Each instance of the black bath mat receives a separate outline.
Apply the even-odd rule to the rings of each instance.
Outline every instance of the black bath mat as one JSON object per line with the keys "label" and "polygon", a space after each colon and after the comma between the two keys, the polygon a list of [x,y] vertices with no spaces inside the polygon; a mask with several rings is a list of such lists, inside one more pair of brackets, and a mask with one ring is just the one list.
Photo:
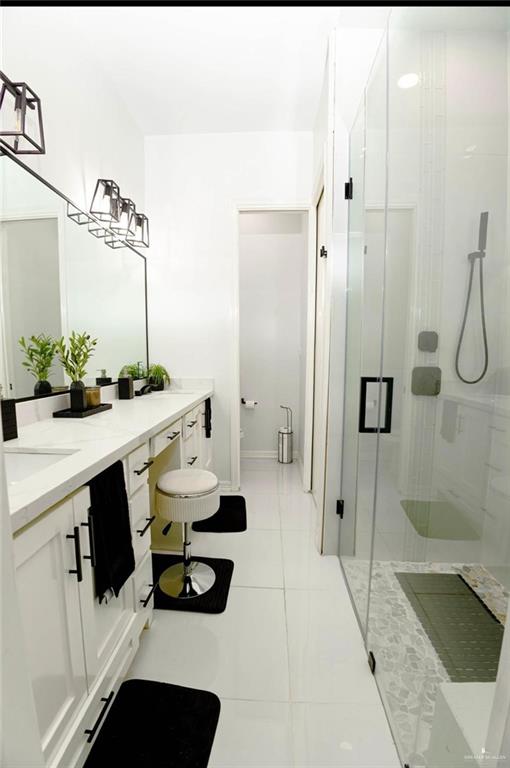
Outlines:
{"label": "black bath mat", "polygon": [[452,682],[476,682],[495,681],[498,667],[504,628],[459,574],[415,573],[395,573],[396,577],[446,670]]}
{"label": "black bath mat", "polygon": [[192,523],[192,529],[197,532],[212,532],[216,533],[237,532],[242,532],[246,531],[247,527],[246,502],[243,496],[220,496],[220,506],[217,512],[211,517],[201,521]]}
{"label": "black bath mat", "polygon": [[[223,612],[226,607],[234,565],[233,561],[225,559],[198,557],[192,556],[193,560],[207,564],[215,571],[216,579],[210,590],[204,594],[190,599],[183,600],[171,597],[166,594],[157,586],[154,592],[154,608],[159,609],[209,613],[214,614]],[[182,556],[163,554],[152,554],[153,577],[155,585],[164,571],[175,563],[182,562]]]}
{"label": "black bath mat", "polygon": [[[220,712],[220,701],[214,693],[159,682],[133,679],[123,683],[114,699],[88,756],[84,768],[104,768],[108,766],[135,766],[139,768],[207,768]],[[143,718],[147,720],[146,727],[142,727]]]}

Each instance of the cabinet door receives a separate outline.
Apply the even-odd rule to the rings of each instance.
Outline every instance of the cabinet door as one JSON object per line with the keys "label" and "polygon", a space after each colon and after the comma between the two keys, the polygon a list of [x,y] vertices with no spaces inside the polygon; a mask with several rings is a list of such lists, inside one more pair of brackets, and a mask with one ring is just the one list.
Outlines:
{"label": "cabinet door", "polygon": [[134,615],[129,592],[129,581],[125,584],[117,598],[113,597],[106,603],[100,604],[95,594],[93,553],[91,549],[91,530],[89,524],[89,509],[90,499],[88,489],[83,489],[73,498],[75,521],[81,533],[81,547],[83,558],[83,580],[80,586],[80,597],[86,665],[89,691],[91,689],[98,674],[107,662],[114,648]]}
{"label": "cabinet door", "polygon": [[75,711],[85,699],[87,691],[80,616],[79,587],[76,571],[76,553],[73,535],[75,531],[72,501],[66,501],[53,509],[14,540],[17,588],[24,632],[27,664],[31,678],[43,752],[47,759],[64,732]]}
{"label": "cabinet door", "polygon": [[182,467],[198,469],[201,468],[200,459],[200,434],[201,430],[200,425],[201,421],[200,410],[198,407],[187,413],[183,418],[182,437]]}

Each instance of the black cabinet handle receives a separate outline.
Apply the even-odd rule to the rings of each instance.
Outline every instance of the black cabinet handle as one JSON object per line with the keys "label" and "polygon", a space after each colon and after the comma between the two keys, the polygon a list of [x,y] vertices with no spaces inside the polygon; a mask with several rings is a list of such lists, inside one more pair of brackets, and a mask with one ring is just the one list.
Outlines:
{"label": "black cabinet handle", "polygon": [[144,608],[146,608],[156,588],[157,584],[149,584],[148,586],[152,587],[148,595],[145,599],[141,599],[140,602]]}
{"label": "black cabinet handle", "polygon": [[100,700],[105,703],[104,704],[94,725],[91,729],[86,729],[83,733],[88,734],[87,743],[92,742],[102,720],[112,700],[114,695],[114,690],[106,697],[102,697]]}
{"label": "black cabinet handle", "polygon": [[150,527],[156,518],[156,516],[153,516],[149,518],[144,518],[148,521],[146,527],[145,525],[143,529],[139,529],[138,528],[137,533],[142,537]]}
{"label": "black cabinet handle", "polygon": [[77,574],[77,581],[80,582],[83,580],[81,556],[80,530],[78,526],[74,526],[74,533],[65,537],[68,539],[74,539],[75,557],[76,564],[76,568],[69,570],[70,574]]}
{"label": "black cabinet handle", "polygon": [[188,428],[191,428],[196,425],[197,421],[198,420],[192,420],[191,422],[187,424]]}
{"label": "black cabinet handle", "polygon": [[150,460],[145,462],[142,468],[138,470],[134,470],[134,473],[139,476],[140,475],[144,472],[148,470],[150,466],[152,466],[154,462],[153,460]]}
{"label": "black cabinet handle", "polygon": [[96,567],[95,539],[94,528],[94,523],[92,513],[93,512],[89,511],[88,518],[88,522],[82,522],[81,525],[88,528],[90,555],[83,555],[83,558],[91,561],[92,568]]}
{"label": "black cabinet handle", "polygon": [[187,463],[190,467],[191,466],[194,464],[198,457],[199,456],[195,456],[188,460]]}
{"label": "black cabinet handle", "polygon": [[164,535],[166,536],[169,532],[172,526],[172,521],[170,521],[162,530],[162,535]]}
{"label": "black cabinet handle", "polygon": [[171,441],[175,439],[180,433],[177,431],[169,435],[167,435],[167,439]]}

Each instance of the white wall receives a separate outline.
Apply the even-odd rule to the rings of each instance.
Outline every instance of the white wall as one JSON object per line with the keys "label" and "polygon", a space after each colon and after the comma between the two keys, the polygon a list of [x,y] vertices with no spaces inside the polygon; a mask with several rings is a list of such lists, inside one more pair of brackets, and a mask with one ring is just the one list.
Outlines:
{"label": "white wall", "polygon": [[122,194],[135,200],[142,211],[144,200],[144,148],[142,135],[127,111],[121,95],[109,83],[108,74],[95,64],[89,48],[95,43],[80,30],[74,7],[44,7],[2,8],[2,70],[13,80],[27,81],[41,99],[46,141],[46,154],[42,156],[25,156],[20,158],[50,181],[83,208],[88,209],[98,177],[114,178],[120,185]]}
{"label": "white wall", "polygon": [[213,425],[215,441],[215,469],[221,481],[231,481],[230,440],[231,409],[237,396],[234,362],[236,358],[237,266],[238,249],[237,206],[259,204],[263,206],[307,204],[310,196],[312,157],[312,133],[267,133],[199,134],[152,137],[146,138],[146,173],[147,207],[151,214],[151,230],[152,242],[149,272],[149,322],[152,360],[164,363],[174,377],[214,377]]}
{"label": "white wall", "polygon": [[241,444],[241,452],[277,452],[277,430],[285,421],[285,412],[280,409],[281,404],[291,407],[293,414],[294,446],[296,452],[302,441],[302,420],[305,380],[302,369],[306,351],[306,337],[303,333],[307,302],[307,214],[292,212],[241,212],[240,217],[239,306],[240,318],[240,368],[241,396],[259,402],[254,410],[241,407],[241,425],[244,435]]}

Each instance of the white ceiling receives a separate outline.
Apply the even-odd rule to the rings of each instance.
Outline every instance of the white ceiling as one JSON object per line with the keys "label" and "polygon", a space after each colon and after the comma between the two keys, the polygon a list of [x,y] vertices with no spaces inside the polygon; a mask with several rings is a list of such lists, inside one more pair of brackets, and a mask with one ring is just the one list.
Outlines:
{"label": "white ceiling", "polygon": [[78,40],[87,41],[87,52],[99,61],[105,74],[123,96],[128,107],[144,134],[287,130],[311,130],[315,122],[325,66],[328,34],[336,26],[341,12],[340,7],[134,7],[112,7],[85,7],[59,10],[59,28],[65,26]]}

